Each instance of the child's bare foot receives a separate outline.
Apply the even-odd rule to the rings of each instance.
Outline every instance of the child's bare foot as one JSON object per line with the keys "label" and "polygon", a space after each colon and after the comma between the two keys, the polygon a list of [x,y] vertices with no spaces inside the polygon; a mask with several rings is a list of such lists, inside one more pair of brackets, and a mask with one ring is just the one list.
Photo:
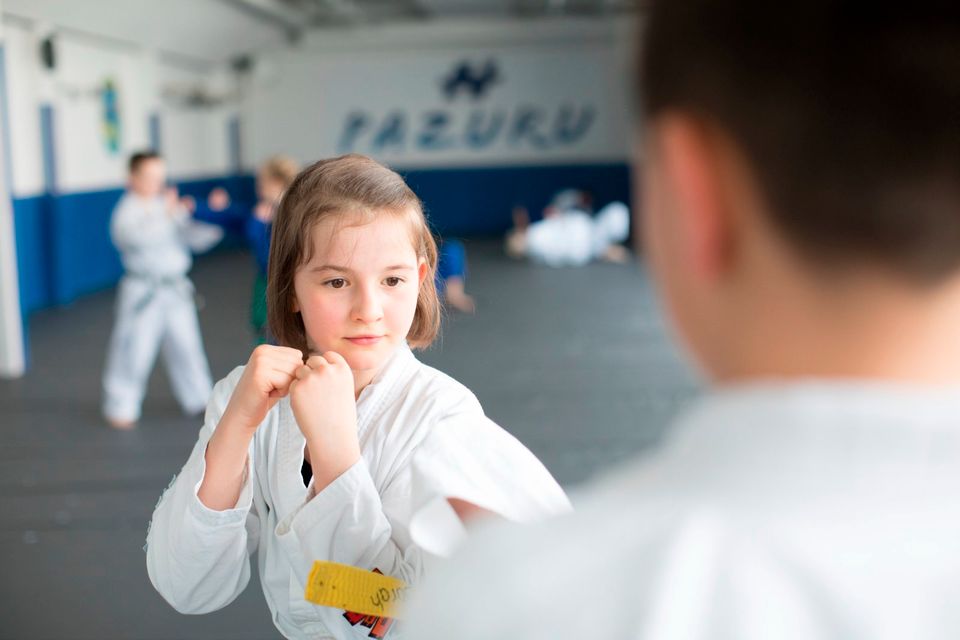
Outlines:
{"label": "child's bare foot", "polygon": [[116,430],[127,431],[135,429],[137,424],[135,420],[128,420],[112,418],[107,418],[107,422],[110,427]]}
{"label": "child's bare foot", "polygon": [[472,314],[476,309],[476,305],[474,299],[464,292],[464,281],[459,278],[449,278],[445,284],[445,301],[460,312]]}

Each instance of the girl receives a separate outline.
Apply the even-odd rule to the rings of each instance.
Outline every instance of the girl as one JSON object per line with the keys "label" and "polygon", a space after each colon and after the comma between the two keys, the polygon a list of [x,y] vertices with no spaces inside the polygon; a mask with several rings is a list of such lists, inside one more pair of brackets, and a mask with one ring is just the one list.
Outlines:
{"label": "girl", "polygon": [[378,571],[414,584],[432,557],[446,555],[464,534],[463,520],[480,511],[527,522],[570,509],[564,493],[538,460],[515,439],[487,418],[473,393],[452,379],[418,361],[410,349],[428,347],[439,330],[439,307],[434,280],[438,252],[418,199],[397,174],[364,156],[352,155],[318,162],[301,173],[283,196],[274,221],[267,296],[270,326],[281,346],[257,346],[245,367],[239,367],[216,386],[196,446],[181,473],[159,500],[148,535],[147,567],[153,585],[176,610],[202,614],[228,605],[249,581],[249,554],[257,549],[262,586],[277,628],[288,638],[351,638],[368,636],[358,615],[310,604],[303,597],[308,573],[314,560],[326,560]]}

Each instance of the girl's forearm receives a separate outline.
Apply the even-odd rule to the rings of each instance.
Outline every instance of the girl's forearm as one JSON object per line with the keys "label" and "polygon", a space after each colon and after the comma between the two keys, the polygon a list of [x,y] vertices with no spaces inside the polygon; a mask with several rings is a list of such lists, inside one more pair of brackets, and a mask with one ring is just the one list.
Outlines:
{"label": "girl's forearm", "polygon": [[313,471],[314,489],[315,493],[319,493],[356,463],[361,456],[358,444],[351,443],[345,446],[333,448],[327,443],[307,441],[307,445],[310,456],[310,461]]}
{"label": "girl's forearm", "polygon": [[237,504],[243,485],[248,455],[249,444],[255,432],[234,418],[228,408],[208,444],[205,454],[205,475],[198,492],[199,499],[208,508],[219,511],[234,508]]}

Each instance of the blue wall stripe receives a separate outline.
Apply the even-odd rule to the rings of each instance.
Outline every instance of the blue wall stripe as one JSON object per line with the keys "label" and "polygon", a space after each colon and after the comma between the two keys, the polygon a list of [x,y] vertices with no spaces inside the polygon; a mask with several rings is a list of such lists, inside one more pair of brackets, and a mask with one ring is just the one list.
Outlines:
{"label": "blue wall stripe", "polygon": [[[54,194],[13,200],[23,312],[28,313],[50,306],[66,304],[83,295],[113,286],[122,274],[119,257],[109,238],[109,222],[113,207],[124,191],[119,188],[82,193]],[[627,164],[532,166],[481,168],[413,169],[401,172],[424,202],[432,227],[444,236],[498,236],[510,226],[512,206],[520,204],[527,207],[535,220],[555,190],[576,187],[593,191],[598,207],[614,199],[630,203],[630,170]],[[239,206],[254,203],[254,176],[241,174],[222,178],[185,181],[178,184],[181,193],[203,200],[213,187],[224,186]],[[227,240],[226,246],[240,246],[244,241],[238,232]]]}
{"label": "blue wall stripe", "polygon": [[501,234],[512,225],[512,209],[518,205],[525,206],[529,211],[532,219],[536,220],[555,192],[565,188],[577,188],[590,191],[598,208],[615,200],[631,204],[631,170],[627,163],[552,166],[551,165],[473,168],[412,169],[399,171],[423,202],[432,226],[442,235],[485,236]]}
{"label": "blue wall stripe", "polygon": [[51,283],[51,255],[47,198],[42,196],[23,198],[15,198],[12,202],[15,227],[21,312],[25,316],[38,309],[50,306],[53,302]]}

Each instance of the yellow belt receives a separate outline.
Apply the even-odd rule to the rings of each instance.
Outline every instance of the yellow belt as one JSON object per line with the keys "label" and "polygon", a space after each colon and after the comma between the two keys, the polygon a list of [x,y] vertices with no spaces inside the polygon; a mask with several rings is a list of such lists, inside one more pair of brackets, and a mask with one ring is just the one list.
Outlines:
{"label": "yellow belt", "polygon": [[315,604],[352,612],[383,617],[395,617],[398,606],[404,599],[407,586],[403,581],[392,577],[351,566],[327,561],[315,561],[309,575],[305,592],[305,599]]}

